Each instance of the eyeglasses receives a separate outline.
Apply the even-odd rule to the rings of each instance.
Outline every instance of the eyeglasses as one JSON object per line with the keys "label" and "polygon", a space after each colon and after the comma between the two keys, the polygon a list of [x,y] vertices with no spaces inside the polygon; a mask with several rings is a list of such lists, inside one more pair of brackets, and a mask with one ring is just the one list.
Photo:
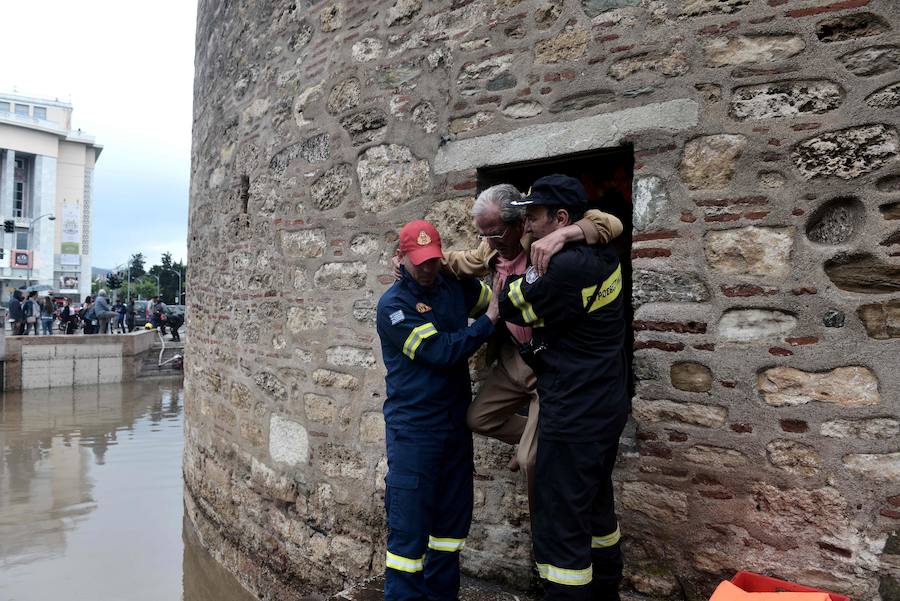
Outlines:
{"label": "eyeglasses", "polygon": [[478,234],[477,237],[478,239],[483,241],[492,240],[497,240],[503,238],[507,233],[509,228],[507,225],[501,233],[497,234]]}

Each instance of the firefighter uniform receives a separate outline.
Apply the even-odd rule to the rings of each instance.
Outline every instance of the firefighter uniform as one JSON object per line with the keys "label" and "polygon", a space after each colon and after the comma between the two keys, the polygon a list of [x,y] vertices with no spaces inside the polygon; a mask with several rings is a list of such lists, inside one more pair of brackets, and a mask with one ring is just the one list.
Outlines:
{"label": "firefighter uniform", "polygon": [[620,436],[631,407],[627,392],[621,266],[614,248],[570,243],[551,259],[548,270],[541,278],[532,273],[508,282],[500,298],[501,319],[533,328],[532,354],[528,359],[535,369],[540,406],[537,453],[533,529],[535,557],[548,599],[608,601],[618,599],[618,585],[622,577],[619,528],[615,517],[611,476]]}
{"label": "firefighter uniform", "polygon": [[379,299],[376,324],[386,368],[386,398],[384,405],[388,465],[385,499],[388,527],[385,581],[385,600],[414,600],[455,601],[459,588],[459,552],[463,549],[472,517],[473,489],[473,459],[472,436],[465,426],[466,411],[472,397],[467,359],[490,337],[494,328],[490,319],[483,314],[468,326],[468,318],[482,314],[490,302],[491,290],[480,280],[459,281],[438,275],[431,287],[422,287],[403,269],[401,278]]}

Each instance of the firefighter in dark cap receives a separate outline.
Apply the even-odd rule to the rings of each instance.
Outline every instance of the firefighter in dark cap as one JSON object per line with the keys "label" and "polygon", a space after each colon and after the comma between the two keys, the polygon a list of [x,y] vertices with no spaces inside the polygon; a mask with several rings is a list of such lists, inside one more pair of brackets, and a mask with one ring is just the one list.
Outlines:
{"label": "firefighter in dark cap", "polygon": [[[616,457],[618,442],[630,410],[627,383],[621,266],[616,251],[607,245],[589,245],[579,242],[569,243],[551,259],[543,276],[531,268],[521,278],[509,278],[500,296],[501,318],[533,329],[533,340],[525,356],[536,372],[540,411],[536,465],[536,486],[533,511],[533,540],[538,571],[545,583],[546,599],[573,601],[617,601],[622,572],[619,526],[615,517],[611,476]],[[587,208],[586,192],[578,180],[561,174],[539,178],[520,203],[526,207],[526,231],[538,239],[579,220]]]}

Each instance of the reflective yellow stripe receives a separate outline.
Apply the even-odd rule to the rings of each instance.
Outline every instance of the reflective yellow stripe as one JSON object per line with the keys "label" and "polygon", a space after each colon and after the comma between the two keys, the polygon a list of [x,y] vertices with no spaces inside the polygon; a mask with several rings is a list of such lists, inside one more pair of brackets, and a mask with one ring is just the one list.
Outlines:
{"label": "reflective yellow stripe", "polygon": [[[600,285],[601,289],[592,305],[588,310],[588,314],[610,303],[618,297],[622,288],[622,280],[621,265],[619,265],[613,273],[605,280]],[[582,302],[584,307],[587,308],[587,304],[597,287],[596,285],[582,289]]]}
{"label": "reflective yellow stripe", "polygon": [[582,569],[570,569],[560,568],[551,564],[546,564],[536,563],[540,577],[552,582],[564,585],[580,586],[589,584],[592,580],[592,566]]}
{"label": "reflective yellow stripe", "polygon": [[483,282],[479,280],[479,284],[481,285],[481,291],[477,302],[469,314],[470,317],[474,317],[486,309],[490,302],[493,294],[491,289]]}
{"label": "reflective yellow stripe", "polygon": [[465,546],[466,539],[448,538],[440,538],[432,536],[429,536],[428,548],[435,550],[452,552],[461,551]]}
{"label": "reflective yellow stripe", "polygon": [[387,551],[385,566],[397,570],[405,572],[412,573],[423,571],[424,567],[424,554],[422,557],[415,559],[407,558]]}
{"label": "reflective yellow stripe", "polygon": [[610,547],[619,542],[621,535],[618,524],[615,531],[608,535],[602,536],[592,536],[592,548],[605,548]]}
{"label": "reflective yellow stripe", "polygon": [[511,283],[509,287],[509,297],[515,307],[521,312],[524,323],[528,325],[539,326],[543,325],[543,320],[538,319],[531,304],[525,300],[524,296],[521,290],[521,285],[525,278],[521,278]]}
{"label": "reflective yellow stripe", "polygon": [[417,349],[423,340],[438,333],[433,323],[429,322],[413,329],[403,345],[403,353],[413,360]]}

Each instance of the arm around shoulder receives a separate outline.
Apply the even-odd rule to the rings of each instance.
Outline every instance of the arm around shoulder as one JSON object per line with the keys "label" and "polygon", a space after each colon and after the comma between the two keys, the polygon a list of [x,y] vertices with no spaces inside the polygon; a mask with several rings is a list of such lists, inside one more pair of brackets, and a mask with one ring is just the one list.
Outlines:
{"label": "arm around shoulder", "polygon": [[607,243],[619,236],[623,231],[623,225],[620,219],[613,215],[596,209],[592,209],[587,211],[582,219],[575,223],[584,233],[585,241],[589,244]]}

